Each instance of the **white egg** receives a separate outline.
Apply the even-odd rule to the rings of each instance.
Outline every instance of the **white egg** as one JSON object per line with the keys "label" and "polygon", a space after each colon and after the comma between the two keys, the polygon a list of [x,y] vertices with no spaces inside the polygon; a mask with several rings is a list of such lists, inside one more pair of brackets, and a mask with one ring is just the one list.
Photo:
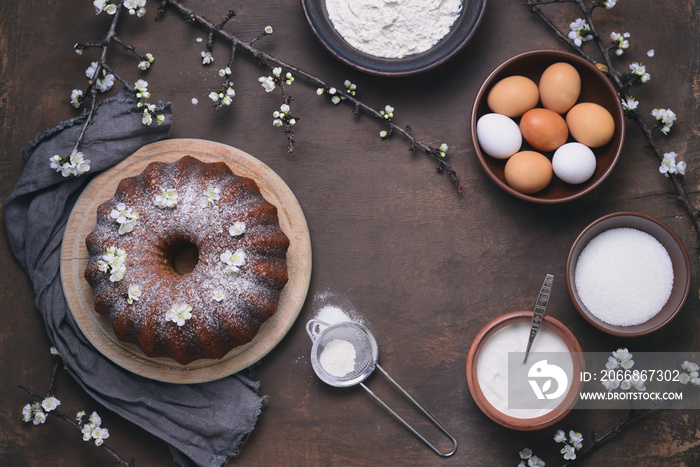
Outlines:
{"label": "white egg", "polygon": [[589,147],[577,142],[571,142],[563,145],[556,150],[552,159],[552,164],[553,170],[557,177],[567,183],[574,184],[579,184],[588,180],[594,174],[596,167],[596,158],[594,153]]}
{"label": "white egg", "polygon": [[499,159],[506,159],[520,150],[522,143],[522,136],[518,124],[513,120],[505,115],[494,113],[488,113],[479,118],[476,127],[477,138],[482,150],[490,156]]}

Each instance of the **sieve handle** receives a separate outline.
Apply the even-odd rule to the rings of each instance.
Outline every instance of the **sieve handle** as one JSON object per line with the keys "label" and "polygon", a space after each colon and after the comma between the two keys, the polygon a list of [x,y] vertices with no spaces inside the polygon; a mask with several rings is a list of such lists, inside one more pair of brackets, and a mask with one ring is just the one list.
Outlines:
{"label": "sieve handle", "polygon": [[[320,333],[323,328],[329,327],[329,324],[323,321],[313,318],[307,322],[306,326],[306,330],[312,342],[316,340],[317,337]],[[314,330],[318,327],[319,331]]]}
{"label": "sieve handle", "polygon": [[408,399],[439,429],[452,441],[453,447],[451,451],[444,453],[439,450],[391,408],[362,382],[359,384],[371,395],[387,410],[415,435],[421,440],[437,454],[442,457],[448,457],[454,454],[457,450],[457,440],[405,390],[377,363],[376,368],[380,370],[391,383]]}

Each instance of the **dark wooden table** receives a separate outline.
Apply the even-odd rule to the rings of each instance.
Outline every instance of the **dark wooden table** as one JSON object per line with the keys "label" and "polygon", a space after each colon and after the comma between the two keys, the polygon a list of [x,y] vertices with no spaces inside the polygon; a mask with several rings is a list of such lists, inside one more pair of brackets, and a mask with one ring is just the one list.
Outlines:
{"label": "dark wooden table", "polygon": [[[232,106],[214,114],[206,96],[220,82],[214,69],[200,66],[203,33],[171,12],[154,22],[156,3],[150,0],[146,19],[125,18],[118,30],[123,39],[156,56],[157,61],[147,78],[154,98],[174,103],[173,138],[200,138],[228,144],[254,155],[275,170],[296,194],[308,221],[313,249],[313,273],[306,303],[290,332],[261,363],[255,374],[270,402],[234,465],[517,465],[521,448],[530,447],[551,466],[563,461],[552,439],[555,429],[576,429],[590,442],[590,432],[605,433],[627,414],[623,411],[575,410],[557,426],[537,432],[514,432],[492,422],[477,408],[466,386],[464,370],[469,343],[485,323],[506,312],[531,308],[546,272],[556,275],[549,313],[572,329],[585,351],[609,352],[623,345],[633,351],[697,351],[700,335],[698,284],[695,276],[686,306],[671,324],[646,338],[622,339],[606,335],[587,324],[576,312],[567,295],[564,280],[565,255],[578,232],[597,217],[627,209],[653,215],[666,223],[682,238],[696,276],[700,271],[695,230],[635,124],[627,122],[627,137],[621,160],[608,180],[594,192],[567,205],[545,206],[522,202],[500,190],[481,171],[471,146],[469,116],[477,88],[492,69],[515,53],[538,48],[566,49],[519,1],[489,0],[482,24],[468,46],[448,64],[416,77],[390,79],[362,74],[338,62],[314,39],[297,0],[186,2],[215,22],[233,7],[239,15],[226,27],[244,40],[272,24],[275,34],[256,43],[261,49],[339,86],[346,78],[357,84],[362,100],[378,108],[394,105],[396,123],[412,126],[414,135],[431,144],[449,143],[448,159],[465,188],[460,195],[426,155],[410,152],[405,138],[380,139],[381,122],[365,116],[354,117],[349,106],[333,106],[300,79],[292,87],[295,109],[302,116],[296,129],[296,152],[287,154],[284,134],[271,126],[273,112],[280,104],[279,93],[264,93],[256,79],[266,70],[239,54],[233,72],[237,95]],[[68,104],[71,89],[83,87],[90,58],[73,53],[73,43],[94,41],[105,33],[109,20],[104,14],[96,17],[90,2],[2,1],[0,36],[1,157],[0,197],[5,200],[23,168],[20,151],[36,134],[78,114]],[[21,384],[43,393],[51,377],[52,361],[43,323],[34,306],[32,288],[3,241],[0,340],[0,465],[108,466],[112,459],[102,450],[83,442],[76,430],[54,417],[38,428],[21,420],[21,407],[32,399],[15,385]],[[661,147],[678,152],[688,163],[685,186],[694,201],[700,181],[696,155],[700,144],[698,4],[692,0],[673,2],[619,2],[615,9],[597,14],[601,34],[630,31],[632,46],[619,62],[643,61],[653,79],[634,93],[644,108],[670,107],[679,118]],[[309,359],[311,344],[303,327],[325,300],[357,311],[379,340],[380,363],[455,435],[460,444],[455,456],[440,460],[359,389],[339,390],[324,385],[313,373]],[[585,463],[601,465],[700,465],[700,414],[696,411],[652,411],[626,427],[622,434],[596,451]],[[135,458],[138,465],[174,465],[166,443],[102,409],[103,423],[110,431],[109,445],[126,458]],[[57,393],[67,411],[100,409],[65,372],[60,373]],[[566,25],[578,16],[567,6],[551,9],[558,24]],[[134,66],[115,50],[110,57],[116,67]],[[226,61],[226,47],[214,47],[217,64]]]}

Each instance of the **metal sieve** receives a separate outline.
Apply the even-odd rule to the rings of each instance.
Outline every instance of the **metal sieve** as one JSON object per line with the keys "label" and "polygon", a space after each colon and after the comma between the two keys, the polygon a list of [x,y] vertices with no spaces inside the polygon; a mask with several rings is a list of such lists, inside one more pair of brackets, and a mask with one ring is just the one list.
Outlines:
{"label": "metal sieve", "polygon": [[[369,329],[358,323],[348,321],[330,325],[320,320],[312,319],[307,322],[306,329],[313,343],[311,353],[311,364],[317,376],[327,384],[337,387],[347,387],[359,384],[365,390],[408,429],[428,446],[437,454],[443,457],[449,457],[457,451],[457,440],[378,364],[378,347],[376,339]],[[453,442],[453,449],[445,454],[439,450],[364,384],[364,380],[370,376],[376,367],[383,375],[418,409],[439,429]],[[354,368],[344,376],[340,377],[327,372],[321,363],[321,355],[329,343],[337,339],[346,341],[352,344],[355,350]]]}

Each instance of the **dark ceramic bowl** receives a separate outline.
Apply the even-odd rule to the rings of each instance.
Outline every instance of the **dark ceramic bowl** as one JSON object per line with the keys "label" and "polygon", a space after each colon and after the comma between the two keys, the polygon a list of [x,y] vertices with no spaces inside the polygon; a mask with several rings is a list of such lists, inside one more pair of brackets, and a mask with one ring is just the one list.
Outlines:
{"label": "dark ceramic bowl", "polygon": [[485,415],[497,423],[511,429],[523,431],[531,431],[546,428],[560,421],[571,411],[578,399],[578,395],[584,384],[578,376],[585,370],[585,362],[581,348],[575,336],[559,321],[546,314],[542,326],[557,334],[565,343],[572,357],[574,379],[563,401],[555,408],[542,416],[531,418],[516,418],[499,411],[487,400],[478,383],[477,370],[478,357],[487,340],[496,332],[509,325],[519,323],[531,323],[533,312],[529,311],[518,311],[503,315],[493,320],[481,329],[472,342],[467,356],[466,367],[466,377],[469,390],[475,402]]}
{"label": "dark ceramic bowl", "polygon": [[482,18],[486,4],[486,0],[465,1],[461,13],[446,36],[441,39],[437,44],[427,51],[402,58],[382,58],[370,55],[359,50],[348,43],[334,28],[328,16],[325,0],[301,0],[302,8],[314,34],[328,51],[340,61],[358,70],[372,74],[387,76],[403,76],[412,75],[432,69],[450,59],[460,51],[472,37]]}
{"label": "dark ceramic bowl", "polygon": [[[691,280],[691,271],[689,259],[681,241],[672,229],[657,219],[645,214],[634,212],[618,212],[606,215],[596,220],[586,227],[578,236],[573,243],[567,257],[565,274],[568,294],[575,307],[585,320],[600,330],[613,335],[625,337],[635,337],[648,334],[662,328],[674,318],[683,306],[689,293]],[[631,326],[620,326],[608,324],[595,316],[588,310],[579,297],[575,284],[575,271],[578,258],[585,246],[595,237],[605,231],[613,228],[632,228],[650,234],[664,246],[671,258],[674,277],[674,282],[670,297],[659,313],[646,322]]]}
{"label": "dark ceramic bowl", "polygon": [[[547,204],[563,203],[581,197],[599,186],[612,171],[618,160],[623,147],[625,132],[624,112],[616,90],[608,78],[590,62],[572,53],[555,50],[535,50],[522,53],[507,60],[497,67],[486,79],[477,93],[471,115],[471,135],[474,148],[479,162],[487,176],[501,188],[515,197],[531,202]],[[601,105],[611,113],[615,123],[615,133],[612,140],[603,147],[593,149],[597,162],[596,170],[590,179],[583,183],[574,185],[566,183],[554,176],[552,182],[542,191],[532,194],[523,194],[510,187],[505,181],[504,170],[506,160],[495,159],[482,152],[476,136],[476,124],[480,117],[490,112],[487,103],[487,96],[492,87],[500,80],[512,75],[520,75],[530,78],[537,84],[541,75],[548,66],[558,62],[567,62],[576,68],[581,78],[581,92],[577,102],[591,102]],[[523,150],[530,149],[525,143]]]}

